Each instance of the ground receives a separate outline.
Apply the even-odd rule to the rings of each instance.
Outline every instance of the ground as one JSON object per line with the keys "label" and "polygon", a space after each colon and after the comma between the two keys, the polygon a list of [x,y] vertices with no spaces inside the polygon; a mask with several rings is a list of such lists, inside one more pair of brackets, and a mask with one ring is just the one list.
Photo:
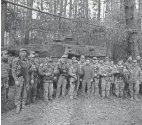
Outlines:
{"label": "ground", "polygon": [[142,125],[142,97],[139,98],[141,98],[139,102],[131,101],[129,100],[131,99],[122,99],[111,96],[110,99],[92,98],[86,99],[88,98],[78,97],[78,98],[71,101],[68,97],[68,96],[64,99],[54,100],[54,101],[47,104],[42,100],[38,100],[36,103],[28,105],[27,108],[22,110],[20,114],[16,114],[14,109],[10,109],[9,111],[2,113],[2,118],[1,116],[2,124],[3,125]]}

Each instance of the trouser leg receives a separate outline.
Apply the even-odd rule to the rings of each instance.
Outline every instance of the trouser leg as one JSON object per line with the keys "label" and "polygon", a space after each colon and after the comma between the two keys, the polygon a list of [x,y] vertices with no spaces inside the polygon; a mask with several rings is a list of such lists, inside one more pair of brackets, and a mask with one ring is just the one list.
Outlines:
{"label": "trouser leg", "polygon": [[53,93],[53,81],[50,81],[49,86],[49,98],[52,99]]}
{"label": "trouser leg", "polygon": [[78,77],[76,89],[76,96],[79,90],[79,88],[81,81],[80,83],[80,78]]}
{"label": "trouser leg", "polygon": [[115,85],[115,95],[118,96],[119,96],[119,82],[120,81],[116,80]]}
{"label": "trouser leg", "polygon": [[30,91],[30,88],[25,85],[25,83],[23,84],[22,97],[22,107],[25,107],[27,100],[27,96]]}
{"label": "trouser leg", "polygon": [[5,95],[6,101],[8,99],[9,87],[9,78],[7,76],[4,81],[5,83]]}
{"label": "trouser leg", "polygon": [[46,80],[44,82],[44,100],[47,101],[48,101],[48,92],[49,86],[49,82],[50,81]]}
{"label": "trouser leg", "polygon": [[101,91],[102,97],[105,97],[105,94],[106,82],[105,78],[102,78],[101,81],[101,89],[102,93]]}
{"label": "trouser leg", "polygon": [[89,80],[87,80],[87,95],[90,96],[91,92],[91,81]]}
{"label": "trouser leg", "polygon": [[63,81],[63,77],[61,76],[60,75],[57,83],[57,87],[56,98],[59,98],[61,91],[61,86]]}
{"label": "trouser leg", "polygon": [[91,94],[92,96],[95,92],[95,82],[94,80],[91,84]]}
{"label": "trouser leg", "polygon": [[86,84],[87,82],[88,81],[84,80],[82,82],[82,94],[85,95]]}
{"label": "trouser leg", "polygon": [[32,94],[32,101],[34,102],[36,98],[37,94],[37,88],[38,80],[35,80],[34,85],[33,83]]}
{"label": "trouser leg", "polygon": [[94,88],[95,96],[99,95],[99,79],[96,79],[95,81]]}
{"label": "trouser leg", "polygon": [[24,88],[23,83],[22,81],[19,86],[16,86],[15,84],[15,105],[17,106],[21,106],[22,96],[23,86]]}
{"label": "trouser leg", "polygon": [[111,82],[108,80],[106,83],[106,96],[107,98],[110,94],[110,86]]}
{"label": "trouser leg", "polygon": [[129,83],[127,82],[123,82],[125,83],[124,86],[124,96],[127,97],[129,92]]}
{"label": "trouser leg", "polygon": [[70,80],[70,91],[69,92],[70,96],[73,96],[74,94],[74,90],[75,86],[74,85],[72,77]]}
{"label": "trouser leg", "polygon": [[134,96],[134,86],[133,85],[135,84],[131,83],[129,85],[130,95],[132,99]]}
{"label": "trouser leg", "polygon": [[124,88],[125,84],[123,80],[121,81],[120,82],[120,86],[119,91],[120,89],[119,93],[120,91],[120,97],[123,97],[124,95]]}
{"label": "trouser leg", "polygon": [[137,98],[137,96],[139,93],[139,86],[140,82],[139,81],[135,81],[137,82],[134,84],[134,97]]}
{"label": "trouser leg", "polygon": [[66,93],[66,91],[67,79],[65,78],[63,78],[62,89],[62,96],[64,97]]}

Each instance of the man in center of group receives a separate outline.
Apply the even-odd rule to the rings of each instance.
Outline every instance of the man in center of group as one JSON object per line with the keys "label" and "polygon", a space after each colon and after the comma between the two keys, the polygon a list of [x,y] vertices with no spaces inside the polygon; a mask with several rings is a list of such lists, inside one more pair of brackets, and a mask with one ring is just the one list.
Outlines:
{"label": "man in center of group", "polygon": [[90,96],[91,92],[91,83],[93,80],[94,74],[94,70],[92,66],[90,64],[90,59],[88,59],[90,58],[86,59],[86,64],[82,67],[81,71],[82,70],[83,77],[82,80],[83,78],[82,85],[82,94],[85,95],[85,90],[87,85],[87,95]]}

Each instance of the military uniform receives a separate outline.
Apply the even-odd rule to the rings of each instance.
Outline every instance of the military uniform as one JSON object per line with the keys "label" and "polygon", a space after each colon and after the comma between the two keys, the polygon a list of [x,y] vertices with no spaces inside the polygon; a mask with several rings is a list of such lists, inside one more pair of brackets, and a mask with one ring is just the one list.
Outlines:
{"label": "military uniform", "polygon": [[3,88],[5,93],[5,99],[8,99],[8,95],[9,85],[9,74],[8,76],[10,68],[9,64],[2,61],[1,66],[1,88]]}
{"label": "military uniform", "polygon": [[62,96],[64,97],[65,96],[67,81],[69,69],[69,67],[67,63],[63,63],[61,62],[57,65],[57,69],[55,70],[59,71],[59,75],[60,73],[57,84],[57,89],[56,98],[60,98],[59,97],[62,89]]}
{"label": "military uniform", "polygon": [[[29,92],[29,75],[28,73],[32,71],[32,65],[26,58],[23,60],[19,57],[17,58],[15,58],[12,63],[12,75],[16,83],[18,80],[18,84],[15,84],[15,90],[16,88],[15,97],[16,113],[19,113],[21,108],[21,104],[23,108],[24,107],[26,103],[27,99],[27,96]],[[21,49],[23,50],[19,50],[22,51],[27,51],[25,50]]]}
{"label": "military uniform", "polygon": [[[37,87],[39,80],[39,69],[38,71],[39,67],[39,62],[34,58],[31,60],[30,61],[33,66],[34,67],[32,72],[28,75],[30,75],[30,82],[29,80],[30,84],[30,99],[32,102],[36,102],[35,101],[37,94]],[[31,81],[32,80],[34,81]]]}
{"label": "military uniform", "polygon": [[122,65],[118,65],[116,66],[117,68],[117,73],[118,73],[115,78],[115,92],[116,96],[118,96],[122,97],[123,95],[125,83],[124,82],[124,75],[123,70],[124,66]]}
{"label": "military uniform", "polygon": [[40,74],[43,76],[44,88],[44,99],[47,103],[49,99],[52,100],[53,90],[53,86],[54,72],[54,68],[52,64],[48,62],[46,63],[44,63],[40,70]]}
{"label": "military uniform", "polygon": [[94,96],[99,95],[99,86],[100,72],[100,68],[98,63],[94,64],[93,63],[94,73],[94,77],[92,85],[91,89],[92,87],[92,89],[91,93],[94,94],[96,95]]}
{"label": "military uniform", "polygon": [[132,101],[134,97],[136,100],[138,100],[137,95],[139,94],[139,90],[140,78],[141,71],[140,67],[136,66],[132,66],[130,70],[130,75],[129,86],[131,98]]}
{"label": "military uniform", "polygon": [[102,66],[100,71],[101,77],[101,85],[102,97],[106,97],[104,96],[108,97],[110,94],[110,87],[112,78],[111,80],[111,78],[113,74],[113,70],[111,66],[109,65],[111,64],[104,64],[103,68]]}
{"label": "military uniform", "polygon": [[72,100],[75,95],[75,87],[77,83],[77,79],[78,69],[78,65],[73,64],[69,69],[70,81],[70,93],[69,91],[70,95],[70,97]]}

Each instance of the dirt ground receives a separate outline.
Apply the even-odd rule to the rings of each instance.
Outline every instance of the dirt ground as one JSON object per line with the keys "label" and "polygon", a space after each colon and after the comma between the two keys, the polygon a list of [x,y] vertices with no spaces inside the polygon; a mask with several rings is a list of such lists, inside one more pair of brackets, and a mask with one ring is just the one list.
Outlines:
{"label": "dirt ground", "polygon": [[[38,100],[36,103],[28,105],[27,108],[22,110],[20,114],[16,114],[14,109],[13,108],[9,108],[7,112],[6,109],[2,114],[1,121],[2,125],[142,125],[142,97],[139,98],[141,98],[139,102],[131,101],[129,100],[131,99],[122,99],[111,96],[109,99],[93,98],[89,98],[89,99],[82,97],[78,97],[78,98],[71,101],[71,100],[67,97],[63,99],[55,100],[52,102],[48,103],[48,104],[41,100]],[[11,93],[14,90],[10,89]],[[10,103],[6,104],[4,105],[10,105],[8,104]],[[11,99],[10,102],[12,101]]]}

